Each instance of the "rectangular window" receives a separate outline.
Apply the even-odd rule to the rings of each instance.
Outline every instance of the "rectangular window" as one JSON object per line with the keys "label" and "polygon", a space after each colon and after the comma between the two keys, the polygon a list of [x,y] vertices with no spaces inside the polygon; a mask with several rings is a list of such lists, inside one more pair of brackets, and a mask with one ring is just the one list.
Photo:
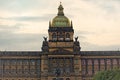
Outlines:
{"label": "rectangular window", "polygon": [[85,60],[82,60],[82,65],[85,65]]}
{"label": "rectangular window", "polygon": [[88,65],[92,65],[92,60],[88,60]]}
{"label": "rectangular window", "polygon": [[113,59],[113,65],[117,65],[117,59]]}

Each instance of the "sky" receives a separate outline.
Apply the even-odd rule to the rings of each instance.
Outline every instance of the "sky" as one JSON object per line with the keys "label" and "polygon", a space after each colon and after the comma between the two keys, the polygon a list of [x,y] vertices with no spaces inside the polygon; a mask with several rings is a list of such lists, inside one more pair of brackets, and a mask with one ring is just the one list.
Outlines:
{"label": "sky", "polygon": [[64,8],[64,12],[67,17],[71,20],[73,21],[74,35],[74,37],[78,36],[80,43],[82,52],[83,51],[118,51],[120,48],[120,0],[0,0],[0,51],[41,51],[42,42],[44,36],[48,36],[49,21],[53,19],[57,14],[58,10],[57,9],[61,1]]}

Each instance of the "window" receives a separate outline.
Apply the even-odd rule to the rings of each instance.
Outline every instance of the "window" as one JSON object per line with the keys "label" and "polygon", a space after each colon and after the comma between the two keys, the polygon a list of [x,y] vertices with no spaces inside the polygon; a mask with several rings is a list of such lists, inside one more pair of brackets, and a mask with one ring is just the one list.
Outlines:
{"label": "window", "polygon": [[54,34],[53,32],[52,37],[53,40],[57,40],[57,37],[55,32]]}
{"label": "window", "polygon": [[117,59],[113,59],[113,65],[117,65]]}
{"label": "window", "polygon": [[101,65],[105,65],[104,59],[101,59],[100,63],[101,61]]}
{"label": "window", "polygon": [[70,74],[70,68],[69,67],[65,69],[65,72],[68,74]]}
{"label": "window", "polygon": [[70,34],[68,33],[66,33],[66,40],[70,40]]}
{"label": "window", "polygon": [[16,60],[11,60],[11,65],[16,65]]}
{"label": "window", "polygon": [[90,60],[92,59],[88,60],[88,65],[92,65],[92,60]]}
{"label": "window", "polygon": [[59,40],[63,40],[63,38],[64,40],[63,35],[61,31],[59,34]]}
{"label": "window", "polygon": [[107,65],[111,65],[111,63],[110,59],[108,59],[106,60],[107,64]]}
{"label": "window", "polygon": [[23,60],[23,65],[28,65],[29,63],[27,59]]}
{"label": "window", "polygon": [[85,60],[82,60],[82,65],[85,65]]}
{"label": "window", "polygon": [[5,60],[5,65],[8,66],[10,62],[8,61],[10,60]]}

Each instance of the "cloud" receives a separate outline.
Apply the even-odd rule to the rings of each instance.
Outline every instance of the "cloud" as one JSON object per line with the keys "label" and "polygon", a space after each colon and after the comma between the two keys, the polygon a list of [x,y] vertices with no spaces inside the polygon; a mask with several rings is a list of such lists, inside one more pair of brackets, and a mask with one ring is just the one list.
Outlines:
{"label": "cloud", "polygon": [[84,41],[82,41],[81,44],[81,50],[84,51],[119,51],[120,49],[120,44],[112,45],[108,45],[106,46],[102,45],[94,44]]}
{"label": "cloud", "polygon": [[[35,8],[35,6],[39,7],[36,5],[42,4],[42,2],[41,4],[39,0],[25,0],[27,1],[21,0],[22,1],[17,0],[9,1],[11,0],[7,0],[3,1],[5,0],[0,0],[0,6],[1,8],[0,9],[6,9],[10,11],[18,12],[28,10],[32,8]],[[33,4],[34,3],[36,4]]]}
{"label": "cloud", "polygon": [[42,37],[46,34],[19,34],[8,32],[0,32],[0,38],[1,36],[0,41],[0,50],[14,50],[12,51],[21,50],[41,50],[41,46],[43,39]]}
{"label": "cloud", "polygon": [[13,26],[5,25],[0,25],[0,31],[7,31],[5,32],[10,31],[14,31],[19,29],[21,27],[18,27],[23,25],[21,24],[17,24]]}
{"label": "cloud", "polygon": [[[58,0],[51,0],[53,1],[45,0],[11,0],[13,1],[7,0],[0,0],[0,45],[1,43],[0,49],[17,50],[40,50],[40,46],[43,44],[38,42],[41,42],[43,34],[47,35],[47,31],[49,27],[49,20],[52,20],[57,14],[57,9],[59,4]],[[70,0],[62,0],[62,4],[64,8],[64,12],[67,17],[71,20],[73,21],[75,36],[79,36],[79,38],[83,50],[104,50],[109,48],[115,50],[118,46],[119,48],[120,41],[119,43],[120,37],[120,30],[119,26],[120,20],[120,1],[118,0],[74,0],[76,1]],[[38,38],[38,39],[35,38],[39,37]]]}
{"label": "cloud", "polygon": [[12,51],[21,50],[28,50],[26,51],[31,50],[41,50],[41,46],[43,45],[41,45],[43,40],[43,36],[46,36],[46,34],[29,33],[17,33],[21,30],[21,26],[23,26],[23,24],[17,24],[15,25],[0,25],[0,50],[14,50]]}
{"label": "cloud", "polygon": [[98,0],[100,1],[94,0],[84,0],[86,1],[93,4],[94,5],[98,6],[99,7],[103,10],[107,12],[109,14],[113,13],[117,13],[120,6],[120,1],[118,0]]}
{"label": "cloud", "polygon": [[14,17],[16,16],[12,17],[8,17],[6,18],[0,17],[1,20],[8,20],[21,21],[45,21],[49,19],[47,18],[51,18],[48,16],[53,16],[55,14],[45,14],[47,15],[39,16],[18,16]]}

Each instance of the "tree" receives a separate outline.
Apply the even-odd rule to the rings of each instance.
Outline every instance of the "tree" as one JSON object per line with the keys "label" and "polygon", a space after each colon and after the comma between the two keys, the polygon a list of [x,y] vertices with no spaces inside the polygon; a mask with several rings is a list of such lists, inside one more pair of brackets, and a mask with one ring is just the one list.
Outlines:
{"label": "tree", "polygon": [[93,78],[93,80],[120,80],[120,70],[118,69],[116,70],[111,70],[101,71],[96,74]]}

